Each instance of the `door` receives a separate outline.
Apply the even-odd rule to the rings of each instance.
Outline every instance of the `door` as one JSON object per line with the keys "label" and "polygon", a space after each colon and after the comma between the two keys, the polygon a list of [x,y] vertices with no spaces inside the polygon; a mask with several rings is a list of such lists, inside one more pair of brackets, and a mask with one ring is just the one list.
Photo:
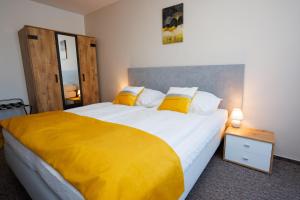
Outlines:
{"label": "door", "polygon": [[37,108],[37,112],[44,112],[49,111],[62,110],[63,108],[59,75],[56,49],[55,40],[55,35],[54,31],[32,27],[27,27],[28,48],[31,60],[32,72],[34,83],[35,91]]}
{"label": "door", "polygon": [[97,64],[96,53],[96,39],[91,37],[81,36],[77,36],[78,42],[78,50],[80,67],[82,92],[83,104],[86,105],[95,103],[99,102],[99,89]]}

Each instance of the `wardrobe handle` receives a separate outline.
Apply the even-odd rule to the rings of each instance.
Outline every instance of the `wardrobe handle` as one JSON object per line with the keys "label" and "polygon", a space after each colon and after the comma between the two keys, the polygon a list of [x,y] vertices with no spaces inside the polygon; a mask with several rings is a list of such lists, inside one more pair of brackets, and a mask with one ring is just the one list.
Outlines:
{"label": "wardrobe handle", "polygon": [[85,74],[82,74],[82,78],[84,82],[85,80]]}
{"label": "wardrobe handle", "polygon": [[28,35],[28,37],[27,35],[28,39],[34,40],[38,40],[38,36],[36,35]]}
{"label": "wardrobe handle", "polygon": [[244,161],[248,161],[249,159],[246,157],[242,157],[242,158]]}
{"label": "wardrobe handle", "polygon": [[58,83],[58,75],[56,73],[55,76],[56,83]]}

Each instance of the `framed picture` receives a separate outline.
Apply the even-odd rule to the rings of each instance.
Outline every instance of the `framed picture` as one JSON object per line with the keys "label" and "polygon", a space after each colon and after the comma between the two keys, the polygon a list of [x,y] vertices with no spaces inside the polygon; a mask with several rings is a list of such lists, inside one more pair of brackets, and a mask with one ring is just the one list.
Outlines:
{"label": "framed picture", "polygon": [[61,40],[59,43],[60,55],[61,59],[66,60],[68,58],[67,49],[66,40]]}
{"label": "framed picture", "polygon": [[163,19],[162,26],[162,37],[163,44],[170,44],[174,43],[183,42],[183,3],[169,7],[163,9],[162,14],[162,21]]}

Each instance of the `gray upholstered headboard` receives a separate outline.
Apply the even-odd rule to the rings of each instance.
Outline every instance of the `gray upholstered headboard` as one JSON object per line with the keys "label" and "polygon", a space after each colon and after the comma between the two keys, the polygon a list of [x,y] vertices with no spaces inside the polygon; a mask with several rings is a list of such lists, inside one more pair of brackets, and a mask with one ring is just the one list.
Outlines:
{"label": "gray upholstered headboard", "polygon": [[235,64],[233,65],[220,65],[198,66],[163,67],[132,68],[128,69],[129,84],[135,86],[144,86],[148,88],[158,90],[166,93],[171,86],[186,87],[191,87],[195,86],[199,87],[199,90],[210,92],[223,99],[220,108],[224,108],[231,111],[233,107],[242,107],[244,86],[244,70],[245,66],[242,64]]}

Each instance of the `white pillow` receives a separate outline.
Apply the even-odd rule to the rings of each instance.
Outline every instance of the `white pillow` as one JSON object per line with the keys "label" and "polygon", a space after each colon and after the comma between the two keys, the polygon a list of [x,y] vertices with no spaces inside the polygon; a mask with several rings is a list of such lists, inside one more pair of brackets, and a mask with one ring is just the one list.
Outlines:
{"label": "white pillow", "polygon": [[131,93],[135,95],[137,95],[145,88],[143,87],[139,87],[131,86],[127,86],[123,88],[121,92],[126,92]]}
{"label": "white pillow", "polygon": [[213,112],[217,110],[219,105],[222,100],[223,99],[219,98],[213,94],[208,92],[201,91],[197,91],[192,101],[190,109],[190,112],[201,114],[208,114]]}
{"label": "white pillow", "polygon": [[181,95],[186,96],[190,98],[193,98],[198,89],[198,87],[170,87],[168,93],[167,91],[167,95],[179,95],[177,94]]}
{"label": "white pillow", "polygon": [[137,100],[136,105],[147,107],[154,107],[159,105],[165,96],[165,94],[159,91],[146,88],[145,88],[141,94],[139,96]]}

